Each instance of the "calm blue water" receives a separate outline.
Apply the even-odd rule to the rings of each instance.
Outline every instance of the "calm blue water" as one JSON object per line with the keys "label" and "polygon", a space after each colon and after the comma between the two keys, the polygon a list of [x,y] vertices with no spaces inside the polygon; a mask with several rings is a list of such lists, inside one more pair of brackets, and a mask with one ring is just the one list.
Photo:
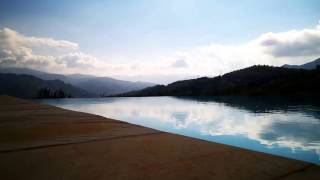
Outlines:
{"label": "calm blue water", "polygon": [[160,130],[225,144],[268,153],[320,164],[320,107],[310,102],[291,102],[286,100],[237,97],[193,98],[159,97],[132,97],[128,98],[104,98],[82,99],[52,99],[36,100],[36,101],[68,109],[91,113],[149,127]]}

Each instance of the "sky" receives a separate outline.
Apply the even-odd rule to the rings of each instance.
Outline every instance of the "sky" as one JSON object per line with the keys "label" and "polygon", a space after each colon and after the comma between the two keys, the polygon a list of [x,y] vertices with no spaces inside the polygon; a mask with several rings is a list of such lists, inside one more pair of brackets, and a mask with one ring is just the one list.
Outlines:
{"label": "sky", "polygon": [[165,84],[177,80],[205,76],[214,76],[256,64],[264,64],[278,66],[285,64],[302,64],[320,57],[320,0],[271,0],[267,1],[249,0],[236,1],[232,0],[221,1],[213,0],[91,0],[31,0],[27,1],[7,0],[0,0],[0,66],[25,67],[48,72],[65,74],[80,73],[114,77],[127,80],[140,81],[148,81]]}

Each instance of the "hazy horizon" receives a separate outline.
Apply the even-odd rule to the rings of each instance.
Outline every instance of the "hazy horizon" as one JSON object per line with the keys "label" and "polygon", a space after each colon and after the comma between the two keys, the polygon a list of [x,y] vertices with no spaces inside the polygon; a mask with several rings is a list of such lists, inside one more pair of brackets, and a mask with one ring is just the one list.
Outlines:
{"label": "hazy horizon", "polygon": [[144,0],[132,1],[76,1],[51,1],[47,0],[39,1],[33,0],[26,3],[24,1],[0,1],[0,67],[23,67],[58,74],[71,74],[78,73],[112,77],[124,80],[137,81],[145,81],[163,84],[179,80],[204,76],[213,76],[223,74],[238,69],[257,64],[262,64],[278,66],[285,64],[302,64],[320,57],[320,2],[315,0],[306,1],[300,0],[293,0],[260,2],[249,0],[238,2],[200,0],[148,1]]}

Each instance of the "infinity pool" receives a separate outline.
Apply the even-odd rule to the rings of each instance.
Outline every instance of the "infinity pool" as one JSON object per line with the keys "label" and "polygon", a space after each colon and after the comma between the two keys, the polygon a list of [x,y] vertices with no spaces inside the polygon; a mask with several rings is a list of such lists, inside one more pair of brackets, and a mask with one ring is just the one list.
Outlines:
{"label": "infinity pool", "polygon": [[320,107],[309,102],[294,102],[282,99],[268,98],[228,97],[194,98],[160,97],[129,97],[127,98],[119,98],[51,99],[35,100],[35,101],[60,107],[72,110],[86,112],[120,120],[164,131],[230,145],[253,150],[320,164]]}

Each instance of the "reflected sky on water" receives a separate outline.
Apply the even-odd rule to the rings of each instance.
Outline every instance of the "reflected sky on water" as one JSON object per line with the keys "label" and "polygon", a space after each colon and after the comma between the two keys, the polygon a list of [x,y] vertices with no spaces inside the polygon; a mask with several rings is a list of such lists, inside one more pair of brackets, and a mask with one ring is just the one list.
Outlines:
{"label": "reflected sky on water", "polygon": [[312,101],[293,101],[289,99],[269,98],[229,97],[194,98],[160,97],[129,97],[127,98],[111,98],[77,99],[52,99],[36,100],[36,101],[57,106],[68,109],[91,113],[165,131],[230,145],[287,157],[320,164],[320,107]]}

